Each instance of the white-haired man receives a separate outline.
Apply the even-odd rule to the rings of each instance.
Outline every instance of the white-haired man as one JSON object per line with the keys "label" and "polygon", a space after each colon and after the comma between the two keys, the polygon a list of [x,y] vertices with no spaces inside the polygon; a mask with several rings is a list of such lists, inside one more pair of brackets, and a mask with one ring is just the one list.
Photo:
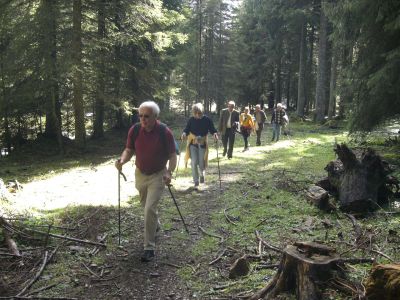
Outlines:
{"label": "white-haired man", "polygon": [[271,141],[274,141],[276,138],[276,141],[279,141],[281,130],[281,128],[284,124],[284,117],[286,113],[285,112],[281,103],[278,103],[276,107],[273,111],[272,113],[271,122],[272,126],[273,134]]}
{"label": "white-haired man", "polygon": [[135,186],[139,193],[140,201],[144,209],[144,251],[141,260],[145,262],[151,261],[155,255],[155,240],[158,223],[158,213],[157,206],[165,187],[165,184],[170,184],[173,172],[176,166],[177,161],[177,157],[174,139],[171,130],[157,120],[160,110],[158,105],[152,101],[146,101],[141,104],[138,109],[139,113],[140,124],[133,125],[128,132],[128,136],[125,148],[119,159],[115,164],[116,168],[121,171],[123,165],[129,161],[134,154],[136,155]]}
{"label": "white-haired man", "polygon": [[239,125],[239,112],[233,108],[235,108],[235,101],[229,101],[227,108],[222,110],[220,115],[219,124],[219,130],[221,133],[223,145],[223,156],[227,155],[228,159],[232,158],[233,149],[235,138],[235,132]]}

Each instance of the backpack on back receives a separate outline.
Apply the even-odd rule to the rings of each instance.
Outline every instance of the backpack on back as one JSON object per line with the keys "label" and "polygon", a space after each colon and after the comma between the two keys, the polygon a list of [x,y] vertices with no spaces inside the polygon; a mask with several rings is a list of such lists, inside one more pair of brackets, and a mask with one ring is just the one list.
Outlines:
{"label": "backpack on back", "polygon": [[[160,122],[160,137],[163,144],[166,152],[168,151],[166,135],[166,131],[167,125],[163,123]],[[134,148],[136,138],[139,134],[139,133],[141,126],[140,122],[133,125],[133,129],[132,144]],[[175,147],[175,151],[178,156],[180,154],[180,150],[177,142],[173,136],[173,138]]]}

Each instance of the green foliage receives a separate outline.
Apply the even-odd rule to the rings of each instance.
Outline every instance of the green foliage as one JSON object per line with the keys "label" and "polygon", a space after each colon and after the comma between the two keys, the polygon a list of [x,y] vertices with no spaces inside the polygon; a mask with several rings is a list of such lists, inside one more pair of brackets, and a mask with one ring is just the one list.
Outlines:
{"label": "green foliage", "polygon": [[351,118],[350,127],[352,131],[369,131],[381,124],[389,121],[393,118],[398,118],[400,111],[399,85],[400,59],[400,29],[398,25],[398,17],[400,10],[400,4],[396,1],[380,2],[370,0],[366,1],[353,1],[343,0],[333,9],[330,17],[335,26],[334,40],[343,45],[354,49],[354,62],[343,71],[348,73],[350,90],[354,100],[351,110]]}

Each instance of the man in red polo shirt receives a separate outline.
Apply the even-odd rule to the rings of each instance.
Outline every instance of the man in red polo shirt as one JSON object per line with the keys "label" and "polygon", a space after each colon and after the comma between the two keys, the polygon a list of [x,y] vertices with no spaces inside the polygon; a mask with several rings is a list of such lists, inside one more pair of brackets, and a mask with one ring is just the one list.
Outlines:
{"label": "man in red polo shirt", "polygon": [[[176,167],[177,159],[174,140],[172,133],[169,128],[165,128],[165,138],[164,141],[160,133],[162,129],[159,121],[157,120],[160,110],[157,104],[152,101],[145,101],[139,107],[140,129],[136,137],[134,137],[134,124],[129,131],[126,146],[120,158],[115,164],[116,168],[121,172],[123,164],[127,163],[135,153],[136,155],[135,186],[139,193],[140,201],[144,209],[144,252],[141,258],[142,261],[147,262],[153,260],[155,253],[155,239],[158,223],[158,213],[157,206],[166,184],[171,183],[172,173]],[[166,167],[168,161],[168,167]]]}

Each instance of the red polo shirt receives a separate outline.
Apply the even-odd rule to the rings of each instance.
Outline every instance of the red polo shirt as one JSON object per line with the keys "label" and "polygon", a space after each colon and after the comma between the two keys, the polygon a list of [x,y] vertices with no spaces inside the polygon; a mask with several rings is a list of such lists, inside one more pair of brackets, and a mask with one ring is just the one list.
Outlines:
{"label": "red polo shirt", "polygon": [[[175,145],[172,133],[168,127],[165,132],[166,137],[167,151],[161,137],[159,120],[151,131],[147,132],[142,126],[140,129],[137,137],[136,137],[134,146],[136,157],[135,166],[144,174],[149,175],[160,171],[164,169],[169,158],[169,155],[175,152]],[[132,126],[129,131],[126,144],[126,148],[133,149],[132,144],[133,135],[134,131]]]}

